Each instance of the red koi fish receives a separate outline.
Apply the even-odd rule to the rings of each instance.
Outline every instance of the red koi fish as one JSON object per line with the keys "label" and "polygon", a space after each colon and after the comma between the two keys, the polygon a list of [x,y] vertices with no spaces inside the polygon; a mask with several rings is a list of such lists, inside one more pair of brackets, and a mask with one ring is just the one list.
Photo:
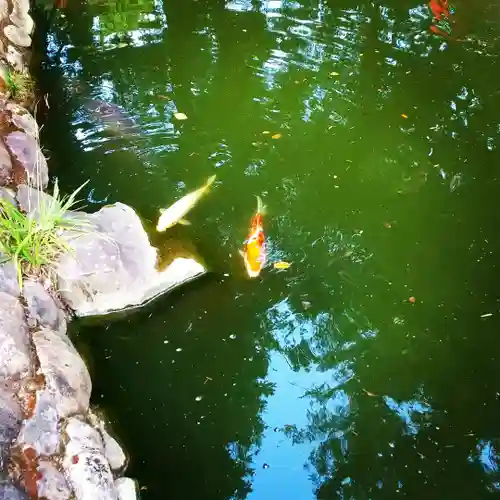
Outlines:
{"label": "red koi fish", "polygon": [[261,198],[257,195],[257,210],[251,221],[251,229],[247,239],[244,244],[244,250],[239,252],[243,258],[248,275],[252,278],[257,277],[260,273],[266,262],[265,241],[265,237],[263,227],[263,217],[266,208],[263,204]]}
{"label": "red koi fish", "polygon": [[437,21],[441,21],[441,16],[448,18],[450,15],[448,3],[448,0],[430,0],[429,7]]}

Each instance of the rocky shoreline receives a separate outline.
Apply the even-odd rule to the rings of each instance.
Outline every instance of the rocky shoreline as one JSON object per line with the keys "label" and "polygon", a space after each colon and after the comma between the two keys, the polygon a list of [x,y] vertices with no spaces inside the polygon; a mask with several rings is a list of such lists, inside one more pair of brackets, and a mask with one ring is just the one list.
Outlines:
{"label": "rocky shoreline", "polygon": [[[58,258],[53,279],[25,276],[21,288],[14,263],[0,259],[0,329],[0,499],[45,498],[49,500],[133,500],[139,497],[136,480],[123,476],[128,462],[126,455],[105,424],[105,418],[90,407],[91,380],[87,367],[67,335],[67,324],[73,316],[101,315],[141,305],[205,273],[206,269],[192,256],[175,257],[165,269],[158,269],[159,250],[152,245],[138,215],[127,205],[116,203],[91,214],[71,212],[66,216],[83,218],[90,229],[81,235],[67,229],[62,236],[72,250]],[[54,200],[44,190],[49,182],[48,166],[38,142],[38,125],[28,110],[33,107],[34,95],[24,96],[24,102],[15,102],[9,91],[9,76],[13,71],[28,77],[29,51],[34,24],[29,14],[29,2],[25,0],[0,0],[0,125],[0,197],[15,205],[22,212],[36,218],[41,205]]]}

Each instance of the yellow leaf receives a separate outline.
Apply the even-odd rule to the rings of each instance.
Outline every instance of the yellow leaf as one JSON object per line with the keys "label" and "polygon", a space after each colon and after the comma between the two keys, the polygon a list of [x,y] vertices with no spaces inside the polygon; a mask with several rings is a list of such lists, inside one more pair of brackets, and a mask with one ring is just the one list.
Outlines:
{"label": "yellow leaf", "polygon": [[175,112],[173,116],[178,120],[185,120],[187,119],[187,115],[183,113],[179,112],[176,113]]}
{"label": "yellow leaf", "polygon": [[330,76],[338,76],[341,74],[337,72],[332,72],[331,71]]}
{"label": "yellow leaf", "polygon": [[401,114],[402,118],[406,119],[409,117],[405,114]]}
{"label": "yellow leaf", "polygon": [[271,136],[272,139],[277,139],[281,138],[281,134],[279,133],[277,133]]}
{"label": "yellow leaf", "polygon": [[273,263],[273,267],[276,269],[286,269],[290,268],[292,264],[287,262],[281,261]]}

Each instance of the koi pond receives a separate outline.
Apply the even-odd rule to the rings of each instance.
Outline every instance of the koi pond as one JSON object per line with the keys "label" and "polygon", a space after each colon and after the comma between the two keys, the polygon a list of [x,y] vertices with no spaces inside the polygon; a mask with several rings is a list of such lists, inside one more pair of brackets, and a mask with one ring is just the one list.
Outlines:
{"label": "koi pond", "polygon": [[[500,2],[443,1],[251,0],[89,0],[71,3],[52,14],[44,39],[46,54],[39,82],[49,105],[41,140],[50,158],[51,174],[68,193],[90,178],[84,191],[89,211],[119,200],[134,207],[154,234],[160,210],[206,182],[214,173],[218,178],[187,217],[192,225],[177,225],[154,237],[157,241],[192,242],[212,272],[137,312],[98,321],[74,322],[74,340],[88,361],[94,382],[93,401],[107,412],[118,436],[132,456],[128,474],[139,480],[142,498],[255,499],[489,498],[500,491],[500,211],[495,201],[500,199]],[[249,279],[240,252],[249,231],[259,195],[268,208],[263,220],[269,260],[258,278]]]}

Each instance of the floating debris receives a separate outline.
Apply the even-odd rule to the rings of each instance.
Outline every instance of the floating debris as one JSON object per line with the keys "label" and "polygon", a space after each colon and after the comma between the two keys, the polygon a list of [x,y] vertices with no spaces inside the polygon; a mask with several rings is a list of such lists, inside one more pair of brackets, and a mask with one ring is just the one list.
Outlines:
{"label": "floating debris", "polygon": [[486,313],[484,314],[483,314],[479,317],[484,318],[490,317],[494,314],[492,313]]}
{"label": "floating debris", "polygon": [[408,116],[407,115],[403,113],[402,115],[401,113],[401,117],[405,119],[408,119]]}
{"label": "floating debris", "polygon": [[284,261],[274,262],[273,267],[276,269],[286,269],[290,268],[292,264]]}
{"label": "floating debris", "polygon": [[277,139],[281,138],[281,134],[279,133],[277,133],[271,136],[272,139]]}
{"label": "floating debris", "polygon": [[178,120],[186,120],[188,118],[186,114],[179,112],[175,112],[173,116]]}
{"label": "floating debris", "polygon": [[413,296],[409,297],[408,301],[412,304],[415,304],[416,300],[417,299]]}

